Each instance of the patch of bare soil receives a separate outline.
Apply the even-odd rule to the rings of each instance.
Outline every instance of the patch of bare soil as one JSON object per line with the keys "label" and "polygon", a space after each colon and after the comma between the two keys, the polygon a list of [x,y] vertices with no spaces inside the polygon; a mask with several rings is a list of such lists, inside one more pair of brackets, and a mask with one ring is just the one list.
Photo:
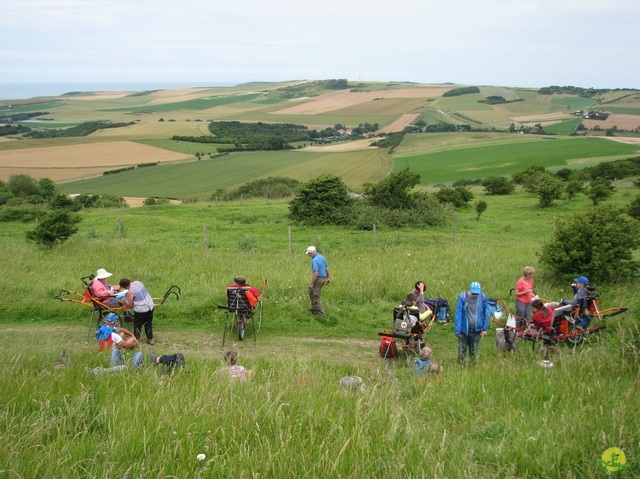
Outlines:
{"label": "patch of bare soil", "polygon": [[602,138],[604,138],[609,140],[632,145],[640,145],[640,138],[636,137],[606,137],[606,136]]}
{"label": "patch of bare soil", "polygon": [[636,115],[622,114],[612,114],[605,120],[583,120],[583,124],[589,129],[593,129],[596,125],[603,129],[608,129],[614,127],[625,130],[633,130],[640,127],[640,116]]}
{"label": "patch of bare soil", "polygon": [[411,125],[421,114],[404,114],[397,120],[388,125],[385,126],[378,131],[383,133],[388,133],[399,132],[403,130],[407,126]]}
{"label": "patch of bare soil", "polygon": [[369,149],[377,147],[371,147],[370,144],[376,139],[366,139],[364,140],[359,140],[347,142],[346,143],[334,144],[323,146],[310,146],[303,149],[303,151],[334,152],[338,152],[355,151]]}
{"label": "patch of bare soil", "polygon": [[322,343],[345,344],[365,347],[368,348],[376,348],[379,344],[379,342],[374,340],[368,340],[346,339],[327,339],[305,338],[295,338],[296,341],[314,343]]}
{"label": "patch of bare soil", "polygon": [[514,117],[513,120],[522,123],[541,122],[545,121],[558,120],[563,120],[571,118],[575,118],[574,116],[566,113],[559,112],[555,113],[552,113],[533,115]]}
{"label": "patch of bare soil", "polygon": [[[142,207],[144,204],[144,200],[147,198],[135,197],[123,197],[123,198],[129,207],[133,208],[138,207]],[[170,204],[180,204],[183,202],[176,200],[170,200]]]}
{"label": "patch of bare soil", "polygon": [[124,97],[136,92],[134,91],[101,91],[99,92],[93,92],[89,94],[85,95],[79,95],[65,96],[64,99],[75,100],[96,100],[115,99]]}
{"label": "patch of bare soil", "polygon": [[324,113],[352,106],[382,98],[432,98],[439,97],[451,88],[445,88],[433,87],[431,88],[416,88],[363,92],[354,92],[347,90],[336,91],[310,98],[308,102],[271,112],[273,114],[302,115],[311,115]]}

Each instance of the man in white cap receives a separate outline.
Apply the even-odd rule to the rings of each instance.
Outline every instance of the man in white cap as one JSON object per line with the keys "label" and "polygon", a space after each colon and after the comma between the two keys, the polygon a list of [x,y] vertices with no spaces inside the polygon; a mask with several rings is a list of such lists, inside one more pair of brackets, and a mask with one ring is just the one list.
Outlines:
{"label": "man in white cap", "polygon": [[474,281],[470,284],[469,291],[461,293],[458,297],[454,319],[454,333],[458,339],[459,350],[458,363],[463,365],[468,350],[473,361],[477,360],[477,353],[480,339],[486,336],[489,326],[489,310],[487,307],[487,296],[482,292],[480,283]]}
{"label": "man in white cap", "polygon": [[306,251],[306,254],[310,256],[312,260],[312,277],[308,287],[312,314],[316,314],[322,316],[326,315],[321,299],[321,290],[324,285],[329,283],[329,269],[328,264],[324,256],[318,253],[315,246],[309,246]]}
{"label": "man in white cap", "polygon": [[117,307],[122,304],[114,297],[120,288],[119,286],[113,286],[108,283],[106,279],[113,275],[103,268],[97,270],[94,280],[91,285],[91,289],[94,296],[107,306],[112,307]]}

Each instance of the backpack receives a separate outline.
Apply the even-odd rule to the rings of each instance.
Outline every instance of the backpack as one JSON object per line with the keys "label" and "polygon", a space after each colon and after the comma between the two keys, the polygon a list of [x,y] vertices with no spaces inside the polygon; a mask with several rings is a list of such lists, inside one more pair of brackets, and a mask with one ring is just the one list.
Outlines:
{"label": "backpack", "polygon": [[437,321],[442,324],[447,323],[451,320],[449,312],[449,304],[447,300],[443,298],[434,298],[432,299],[425,299],[425,303],[431,308],[434,314]]}
{"label": "backpack", "polygon": [[[413,326],[418,322],[417,317],[411,315],[408,309],[402,306],[394,308],[394,320],[392,328],[394,334],[405,336],[410,336]],[[417,315],[417,309],[416,312]]]}
{"label": "backpack", "polygon": [[381,356],[385,358],[396,358],[398,355],[398,353],[395,339],[391,337],[387,336],[381,336],[381,340],[379,350]]}
{"label": "backpack", "polygon": [[423,376],[428,374],[429,369],[432,364],[432,360],[424,360],[420,358],[415,358],[414,363],[414,376]]}
{"label": "backpack", "polygon": [[516,339],[516,330],[512,328],[496,328],[496,347],[499,352],[508,351],[517,351],[518,349]]}

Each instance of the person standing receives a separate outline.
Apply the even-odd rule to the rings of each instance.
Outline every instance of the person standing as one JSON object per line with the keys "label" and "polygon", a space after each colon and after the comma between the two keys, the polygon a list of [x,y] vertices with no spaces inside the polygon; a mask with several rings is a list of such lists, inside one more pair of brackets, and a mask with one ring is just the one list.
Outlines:
{"label": "person standing", "polygon": [[533,277],[535,273],[534,267],[526,266],[523,271],[523,276],[517,280],[515,289],[516,305],[517,327],[520,327],[522,320],[531,320],[532,309],[531,308],[531,302],[534,298],[535,294],[533,282]]}
{"label": "person standing", "polygon": [[154,302],[144,284],[139,281],[131,281],[126,278],[122,278],[119,283],[120,287],[128,290],[125,297],[124,307],[134,310],[133,320],[134,322],[134,334],[136,339],[140,339],[142,327],[144,326],[147,344],[154,345],[152,324],[153,318]]}
{"label": "person standing", "polygon": [[458,339],[459,350],[458,363],[463,365],[468,350],[472,360],[476,360],[480,339],[486,336],[489,326],[489,311],[487,307],[487,296],[482,292],[480,282],[472,282],[469,287],[469,291],[461,293],[458,297],[454,319],[454,333]]}
{"label": "person standing", "polygon": [[325,311],[321,299],[321,293],[322,287],[330,282],[329,277],[329,266],[324,256],[318,253],[315,246],[309,246],[306,251],[306,254],[310,256],[312,261],[312,274],[311,281],[308,288],[312,314],[316,314],[321,316],[325,316]]}

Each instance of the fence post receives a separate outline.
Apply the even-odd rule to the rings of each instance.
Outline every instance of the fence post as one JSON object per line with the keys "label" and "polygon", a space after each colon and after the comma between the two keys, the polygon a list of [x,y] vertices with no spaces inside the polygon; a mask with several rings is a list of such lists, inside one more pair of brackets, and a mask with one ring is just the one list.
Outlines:
{"label": "fence post", "polygon": [[374,252],[376,249],[376,224],[373,224],[373,242],[372,247]]}
{"label": "fence post", "polygon": [[209,249],[208,248],[208,242],[207,229],[207,225],[205,224],[203,224],[203,245],[205,250]]}
{"label": "fence post", "polygon": [[288,226],[288,238],[289,252],[291,256],[293,254],[292,245],[292,239],[291,226]]}
{"label": "fence post", "polygon": [[457,213],[454,213],[453,230],[453,235],[452,244],[455,245],[456,243],[456,237],[457,219]]}

